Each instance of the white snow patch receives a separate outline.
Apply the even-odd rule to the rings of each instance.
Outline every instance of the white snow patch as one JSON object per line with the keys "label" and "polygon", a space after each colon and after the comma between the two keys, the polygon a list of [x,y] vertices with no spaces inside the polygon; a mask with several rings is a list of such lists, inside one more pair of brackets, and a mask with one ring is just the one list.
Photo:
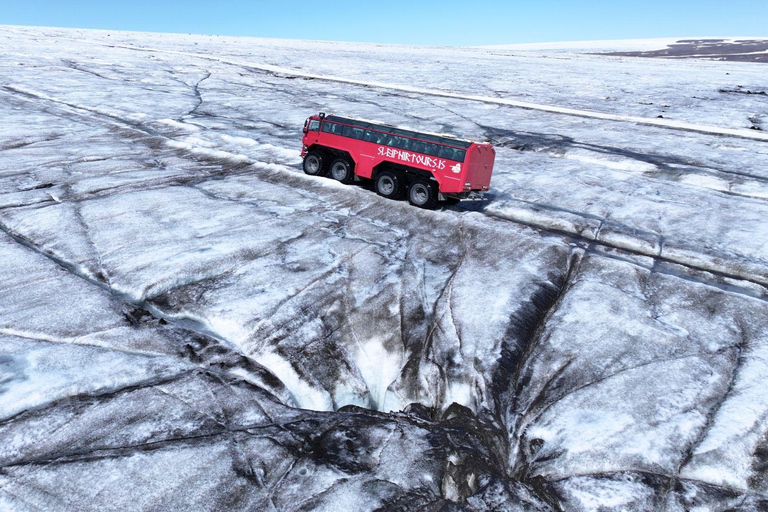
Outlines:
{"label": "white snow patch", "polygon": [[254,360],[274,373],[283,383],[293,397],[298,407],[311,410],[320,411],[328,411],[333,410],[333,401],[330,395],[320,387],[312,386],[305,377],[303,377],[295,371],[290,361],[271,351],[264,351],[252,356]]}
{"label": "white snow patch", "polygon": [[389,385],[395,381],[400,373],[402,365],[401,356],[396,352],[391,352],[386,349],[382,339],[372,339],[361,341],[356,339],[355,346],[358,350],[353,354],[353,359],[378,409],[388,412],[399,410],[407,404],[400,404],[392,395],[387,393]]}
{"label": "white snow patch", "polygon": [[166,118],[164,119],[160,119],[155,122],[166,125],[171,127],[189,132],[196,132],[200,131],[200,127],[189,123],[185,123],[181,122],[171,119]]}
{"label": "white snow patch", "polygon": [[658,167],[652,164],[631,159],[615,158],[602,158],[598,157],[593,153],[581,153],[572,151],[565,154],[565,158],[575,160],[584,163],[597,165],[616,170],[640,173],[657,171]]}
{"label": "white snow patch", "polygon": [[712,176],[695,174],[687,174],[682,176],[679,181],[686,184],[720,191],[729,191],[730,187],[729,182],[723,179]]}
{"label": "white snow patch", "polygon": [[[165,143],[170,147],[187,151],[193,154],[209,158],[228,161],[235,163],[250,163],[251,161],[246,155],[238,154],[234,154],[229,152],[199,147],[189,142],[170,140]],[[205,144],[210,146],[210,143]]]}

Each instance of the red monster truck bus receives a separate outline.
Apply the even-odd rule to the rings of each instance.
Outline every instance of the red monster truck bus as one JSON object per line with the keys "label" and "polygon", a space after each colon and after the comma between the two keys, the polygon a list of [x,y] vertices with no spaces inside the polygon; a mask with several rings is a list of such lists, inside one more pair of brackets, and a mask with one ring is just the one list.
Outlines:
{"label": "red monster truck bus", "polygon": [[434,208],[439,201],[453,202],[475,196],[489,189],[495,156],[492,145],[433,134],[416,132],[378,123],[320,113],[307,119],[304,126],[302,155],[304,172],[310,175],[327,175],[345,184],[361,178],[372,179],[377,194],[395,200],[406,194],[410,203],[421,208]]}

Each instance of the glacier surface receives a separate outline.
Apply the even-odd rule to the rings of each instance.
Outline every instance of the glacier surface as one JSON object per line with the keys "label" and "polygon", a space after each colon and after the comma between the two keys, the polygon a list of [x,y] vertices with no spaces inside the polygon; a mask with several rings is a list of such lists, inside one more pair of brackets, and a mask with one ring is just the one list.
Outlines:
{"label": "glacier surface", "polygon": [[[14,27],[0,27],[0,457],[0,508],[14,510],[157,509],[354,510],[764,510],[768,505],[768,166],[766,75],[762,63],[632,58],[567,47],[438,48]],[[347,186],[301,173],[300,138],[304,118],[321,110],[494,142],[498,157],[488,201],[425,211],[380,198],[365,183]],[[492,98],[537,106],[523,109]]]}

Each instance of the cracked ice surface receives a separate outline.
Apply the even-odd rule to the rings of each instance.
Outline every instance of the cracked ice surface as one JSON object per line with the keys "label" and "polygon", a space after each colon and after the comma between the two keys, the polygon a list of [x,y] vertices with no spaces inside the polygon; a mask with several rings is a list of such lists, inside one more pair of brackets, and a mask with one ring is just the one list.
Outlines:
{"label": "cracked ice surface", "polygon": [[[659,61],[582,54],[573,50],[443,49],[5,27],[0,30],[0,230],[0,506],[16,510],[113,508],[394,509],[438,508],[450,504],[469,509],[762,509],[768,505],[766,367],[768,352],[768,230],[768,145],[758,141],[509,108],[496,105],[286,76],[232,63],[272,64],[314,73],[479,94],[634,116],[658,116],[726,128],[760,127],[767,114],[763,96],[720,93],[735,86],[765,87],[761,64]],[[298,149],[302,120],[321,109],[494,141],[498,150],[491,202],[427,212],[380,198],[363,186],[346,186],[300,173]]]}

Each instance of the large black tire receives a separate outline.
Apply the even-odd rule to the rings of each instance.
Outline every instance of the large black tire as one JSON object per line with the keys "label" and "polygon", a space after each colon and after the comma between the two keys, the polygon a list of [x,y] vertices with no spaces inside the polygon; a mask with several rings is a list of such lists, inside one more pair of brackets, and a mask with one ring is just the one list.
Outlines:
{"label": "large black tire", "polygon": [[436,187],[430,181],[422,180],[417,180],[411,184],[408,190],[408,197],[409,203],[420,208],[433,209],[438,205],[438,193]]}
{"label": "large black tire", "polygon": [[375,187],[377,193],[382,196],[391,199],[398,199],[402,197],[403,193],[403,184],[398,175],[390,171],[383,171],[376,176]]}
{"label": "large black tire", "polygon": [[347,184],[351,183],[354,179],[354,175],[353,166],[349,160],[343,157],[335,159],[331,164],[330,169],[330,176],[334,179],[342,183]]}
{"label": "large black tire", "polygon": [[303,169],[306,174],[314,176],[321,176],[325,174],[325,164],[323,156],[319,151],[310,151],[305,157],[303,163]]}

